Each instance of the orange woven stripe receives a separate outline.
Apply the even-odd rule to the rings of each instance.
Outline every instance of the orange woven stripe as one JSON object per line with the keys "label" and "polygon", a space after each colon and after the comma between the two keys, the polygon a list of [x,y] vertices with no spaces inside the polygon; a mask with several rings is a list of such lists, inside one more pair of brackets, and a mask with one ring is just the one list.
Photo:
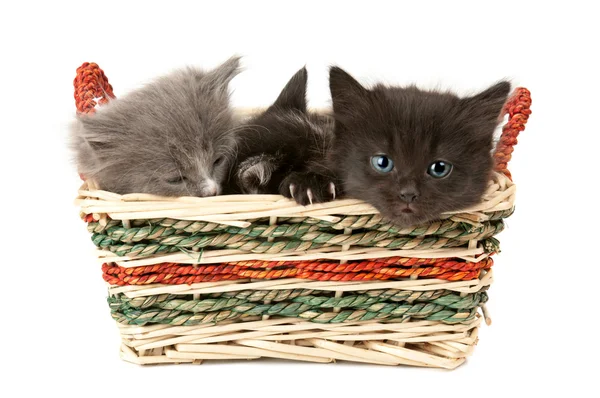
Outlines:
{"label": "orange woven stripe", "polygon": [[470,269],[475,263],[471,263],[445,258],[433,259],[427,258],[423,259],[419,258],[390,257],[376,260],[365,260],[350,262],[345,264],[341,264],[337,262],[323,261],[261,261],[257,260],[249,261],[242,261],[231,264],[253,268],[271,268],[292,267],[303,270],[331,272],[338,273],[357,272],[375,270],[381,269],[387,266],[395,266],[412,267],[428,265],[457,270]]}
{"label": "orange woven stripe", "polygon": [[97,64],[85,62],[77,69],[75,78],[73,83],[75,91],[74,96],[78,113],[95,113],[95,107],[97,103],[95,99],[99,98],[98,103],[103,104],[114,98],[113,89],[103,71]]}
{"label": "orange woven stripe", "polygon": [[525,88],[517,88],[515,93],[510,99],[505,106],[505,112],[509,114],[509,119],[503,128],[503,132],[499,141],[494,155],[496,164],[495,170],[503,173],[512,179],[507,167],[510,160],[516,144],[519,133],[525,129],[525,125],[531,113],[530,107],[531,105],[531,96],[529,91]]}
{"label": "orange woven stripe", "polygon": [[172,263],[165,263],[141,267],[126,268],[111,264],[103,264],[102,268],[104,280],[113,285],[140,285],[156,283],[169,284],[188,284],[211,281],[245,279],[267,279],[294,278],[329,281],[385,280],[395,278],[433,278],[451,280],[470,280],[479,277],[481,270],[488,269],[494,264],[490,257],[476,263],[446,259],[420,259],[395,257],[378,261],[369,260],[342,264],[332,262],[300,261],[271,262],[267,261],[249,261],[211,265],[180,265]]}

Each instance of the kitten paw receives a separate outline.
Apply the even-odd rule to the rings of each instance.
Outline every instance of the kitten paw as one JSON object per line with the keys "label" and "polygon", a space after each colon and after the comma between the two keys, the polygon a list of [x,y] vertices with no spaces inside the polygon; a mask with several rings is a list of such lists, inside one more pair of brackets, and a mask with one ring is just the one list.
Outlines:
{"label": "kitten paw", "polygon": [[243,194],[262,194],[269,193],[269,184],[273,174],[278,166],[278,160],[276,157],[263,154],[258,156],[250,157],[240,164],[237,173],[237,184]]}
{"label": "kitten paw", "polygon": [[287,176],[283,181],[280,188],[280,192],[283,196],[294,199],[298,203],[305,206],[310,204],[326,202],[335,200],[336,196],[336,186],[331,177],[313,173],[302,173],[294,172]]}

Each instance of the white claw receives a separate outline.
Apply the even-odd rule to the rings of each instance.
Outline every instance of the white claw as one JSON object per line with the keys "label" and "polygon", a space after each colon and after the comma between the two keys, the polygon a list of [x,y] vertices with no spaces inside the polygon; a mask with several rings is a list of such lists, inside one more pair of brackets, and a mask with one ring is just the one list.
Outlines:
{"label": "white claw", "polygon": [[332,196],[333,200],[337,199],[336,198],[336,193],[335,184],[332,182],[330,182],[329,185],[329,191]]}
{"label": "white claw", "polygon": [[312,192],[310,188],[308,188],[306,192],[308,198],[311,205],[313,204],[313,196]]}
{"label": "white claw", "polygon": [[290,184],[289,187],[289,191],[292,198],[294,198],[295,185],[294,184]]}

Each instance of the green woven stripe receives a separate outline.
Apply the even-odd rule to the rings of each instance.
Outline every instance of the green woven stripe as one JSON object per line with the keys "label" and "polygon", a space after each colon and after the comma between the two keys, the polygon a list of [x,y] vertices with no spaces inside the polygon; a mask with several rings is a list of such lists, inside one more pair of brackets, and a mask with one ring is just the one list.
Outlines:
{"label": "green woven stripe", "polygon": [[[172,235],[173,230],[168,232],[160,227],[149,227],[145,229],[130,229],[132,233],[122,228],[113,228],[107,231],[109,235],[97,233],[92,235],[92,240],[97,247],[110,250],[120,256],[145,256],[175,252],[181,249],[221,248],[234,249],[257,253],[278,253],[309,250],[336,245],[346,245],[392,249],[433,249],[457,247],[472,239],[485,240],[500,232],[504,227],[504,222],[494,222],[483,226],[474,232],[464,232],[455,238],[446,238],[441,236],[409,237],[399,237],[394,233],[372,231],[355,233],[350,235],[337,234],[311,230],[311,228],[300,224],[265,227],[261,226],[250,229],[238,229],[233,233],[179,235]],[[146,236],[150,242],[143,241],[135,244],[120,244],[120,240],[132,240]],[[282,239],[272,242],[264,240],[266,237],[285,236],[292,239]],[[258,236],[263,239],[254,239],[253,235]],[[163,235],[154,240],[150,238]]]}
{"label": "green woven stripe", "polygon": [[[172,310],[192,312],[210,312],[233,308],[253,302],[248,299],[228,297],[197,300],[185,299],[180,296],[166,294],[155,296],[131,299],[122,295],[108,298],[109,305],[116,310],[122,310],[132,308],[148,308],[153,307]],[[391,298],[386,294],[376,295],[363,294],[359,295],[350,295],[337,298],[333,297],[308,295],[304,296],[289,297],[289,301],[305,304],[313,308],[364,308],[373,304],[385,302]],[[447,294],[439,297],[418,299],[417,302],[428,302],[455,309],[463,309],[474,308],[483,300],[487,300],[487,294],[483,292],[470,294],[463,297],[455,294]],[[397,297],[395,301],[405,301]],[[406,296],[399,292],[397,296]]]}
{"label": "green woven stripe", "polygon": [[[247,252],[273,254],[312,250],[328,246],[332,243],[326,244],[302,241],[291,241],[287,240],[271,242],[256,240],[243,241],[241,236],[229,236],[224,243],[221,236],[215,237],[207,236],[203,237],[195,244],[184,247],[163,245],[152,243],[147,244],[141,243],[134,245],[105,245],[113,241],[105,240],[103,236],[97,234],[92,237],[93,242],[99,247],[110,251],[120,256],[137,256],[141,257],[203,248],[235,249]],[[458,247],[465,245],[465,241],[443,238],[429,237],[431,238],[405,238],[385,240],[371,245],[362,244],[363,246],[393,249],[434,249]],[[494,244],[485,246],[492,248]]]}
{"label": "green woven stripe", "polygon": [[[108,298],[113,318],[122,323],[142,325],[152,323],[179,325],[188,325],[215,322],[247,316],[269,315],[274,316],[297,317],[320,323],[333,323],[375,319],[404,318],[408,317],[442,321],[448,323],[462,322],[472,319],[478,307],[487,301],[487,293],[479,292],[463,296],[453,293],[446,293],[442,290],[414,296],[415,292],[404,292],[397,290],[383,290],[375,292],[337,297],[303,294],[304,290],[296,290],[287,295],[288,300],[274,303],[252,302],[246,299],[254,293],[249,291],[240,295],[247,298],[229,297],[211,298],[194,300],[166,294],[141,298],[130,299],[123,295]],[[327,311],[337,307],[344,309],[338,313]],[[416,301],[401,301],[402,297]]]}
{"label": "green woven stripe", "polygon": [[[293,289],[271,290],[248,290],[210,294],[208,297],[216,299],[221,298],[232,298],[243,299],[251,302],[262,301],[275,302],[289,300],[299,297],[304,297],[319,294],[324,297],[330,297],[321,291],[310,289]],[[377,298],[381,301],[389,301],[396,302],[405,301],[409,303],[416,302],[424,302],[433,300],[443,296],[448,298],[455,297],[455,292],[443,289],[423,291],[417,291],[394,289],[380,289],[376,290],[370,290],[358,291],[354,294],[361,295],[365,295],[371,298]],[[172,297],[191,299],[192,295],[186,296],[177,295]],[[477,293],[484,293],[489,287],[485,286]],[[468,297],[468,294],[463,297]]]}
{"label": "green woven stripe", "polygon": [[237,306],[229,310],[199,313],[191,313],[174,310],[151,309],[147,310],[129,309],[121,311],[115,310],[110,312],[112,316],[118,323],[139,325],[154,324],[186,325],[210,324],[236,319],[247,316],[256,316],[267,315],[272,316],[295,317],[318,323],[335,323],[402,318],[408,317],[427,320],[435,320],[447,323],[459,323],[471,320],[476,316],[477,308],[460,310],[453,310],[440,305],[428,303],[405,304],[401,305],[388,303],[375,304],[363,309],[351,309],[338,312],[325,312],[313,309],[308,304],[283,302],[275,304],[257,304],[249,303]]}
{"label": "green woven stripe", "polygon": [[[117,242],[130,243],[140,242],[144,240],[151,240],[164,245],[179,245],[184,246],[190,243],[185,240],[190,238],[192,243],[200,235],[208,233],[223,233],[244,236],[254,238],[279,238],[286,237],[307,240],[318,239],[322,241],[330,240],[330,236],[337,236],[322,230],[329,227],[324,222],[314,223],[306,222],[293,224],[267,225],[256,224],[248,228],[239,228],[223,225],[204,223],[204,231],[195,231],[192,236],[181,234],[178,229],[154,224],[138,227],[125,228],[118,225],[117,221],[111,220],[111,226],[107,228],[100,227],[98,223],[91,223],[87,226],[89,231],[102,236],[102,240],[113,241],[104,245],[116,244]],[[376,224],[362,227],[362,229],[370,229],[370,236],[355,234],[351,236],[344,236],[344,240],[353,244],[353,240],[380,240],[400,236],[415,236],[434,235],[442,237],[466,240],[484,238],[500,232],[504,226],[502,221],[487,222],[478,227],[476,227],[447,220],[424,226],[399,229],[389,224]]]}
{"label": "green woven stripe", "polygon": [[312,294],[314,290],[306,289],[293,289],[295,290],[269,291],[261,291],[247,290],[230,294],[221,294],[200,300],[194,300],[189,296],[165,294],[145,297],[129,298],[122,294],[108,298],[110,308],[120,309],[134,308],[143,309],[152,307],[193,312],[211,312],[234,307],[241,304],[263,301],[272,302],[289,301],[307,304],[314,307],[323,308],[348,307],[361,308],[365,305],[389,301],[394,302],[429,302],[456,309],[474,308],[481,302],[487,300],[487,294],[483,291],[462,296],[450,291],[442,290],[419,292],[394,289],[383,290],[365,291],[355,295],[347,295],[339,298]]}

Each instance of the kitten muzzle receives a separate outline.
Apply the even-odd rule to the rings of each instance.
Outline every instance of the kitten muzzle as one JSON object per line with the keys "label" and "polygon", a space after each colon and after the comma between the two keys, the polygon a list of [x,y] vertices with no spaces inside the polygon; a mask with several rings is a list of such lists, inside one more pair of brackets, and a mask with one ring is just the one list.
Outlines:
{"label": "kitten muzzle", "polygon": [[200,193],[202,197],[215,196],[219,194],[219,186],[215,181],[211,179],[206,179],[208,180],[205,180],[200,189]]}

